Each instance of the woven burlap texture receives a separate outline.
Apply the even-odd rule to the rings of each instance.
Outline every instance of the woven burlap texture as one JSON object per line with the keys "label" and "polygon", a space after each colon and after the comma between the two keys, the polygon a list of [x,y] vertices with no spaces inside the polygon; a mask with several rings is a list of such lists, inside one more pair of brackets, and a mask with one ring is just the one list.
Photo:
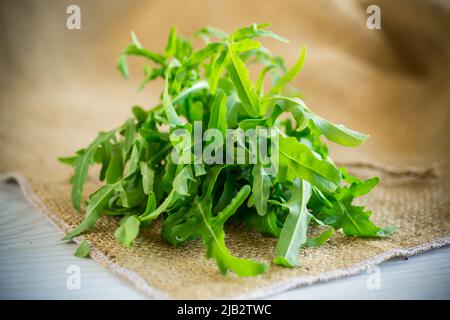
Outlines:
{"label": "woven burlap texture", "polygon": [[[378,175],[381,179],[380,185],[361,201],[374,212],[373,219],[380,225],[397,225],[400,231],[390,238],[381,240],[348,238],[339,233],[321,248],[301,250],[301,267],[288,269],[272,265],[268,273],[259,277],[240,278],[232,274],[221,276],[212,260],[206,260],[201,242],[195,241],[184,247],[174,248],[162,241],[157,223],[142,232],[131,249],[123,248],[114,238],[117,220],[102,217],[93,231],[76,240],[86,238],[92,246],[92,258],[154,298],[253,298],[266,296],[294,287],[334,279],[364,271],[370,266],[396,256],[407,256],[450,243],[450,184],[448,128],[450,105],[450,47],[446,32],[450,26],[450,13],[445,1],[374,1],[382,9],[382,30],[369,30],[366,26],[366,9],[369,4],[363,1],[217,1],[211,2],[137,1],[131,2],[111,1],[106,12],[97,1],[80,2],[83,15],[82,30],[74,31],[65,30],[65,2],[52,3],[25,1],[28,11],[11,3],[1,3],[2,38],[0,90],[0,175],[18,180],[26,197],[61,231],[68,232],[84,218],[71,207],[69,181],[72,169],[57,162],[58,156],[71,154],[94,138],[97,131],[113,128],[130,116],[130,106],[137,102],[149,108],[157,101],[161,82],[138,95],[135,91],[140,72],[134,61],[131,65],[133,80],[125,82],[114,70],[116,56],[128,41],[128,30],[136,30],[144,44],[155,50],[164,47],[165,35],[171,24],[177,24],[182,33],[188,34],[204,25],[215,25],[228,30],[254,22],[273,21],[275,31],[292,40],[290,45],[282,45],[269,41],[265,44],[287,57],[287,64],[292,65],[301,43],[308,46],[307,65],[296,83],[310,108],[322,116],[370,134],[372,138],[363,146],[351,149],[331,146],[332,157],[362,178]],[[262,261],[272,261],[276,240],[235,226],[226,229],[228,247],[236,255]],[[86,195],[99,186],[94,171],[88,182]]]}

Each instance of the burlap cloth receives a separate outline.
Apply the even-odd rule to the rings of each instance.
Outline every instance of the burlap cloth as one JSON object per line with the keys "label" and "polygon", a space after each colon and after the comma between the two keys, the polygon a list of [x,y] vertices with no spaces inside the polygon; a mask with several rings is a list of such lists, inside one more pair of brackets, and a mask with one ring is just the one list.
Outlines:
{"label": "burlap cloth", "polygon": [[[396,224],[400,231],[390,239],[376,240],[345,238],[339,233],[322,248],[302,250],[300,267],[291,270],[272,265],[269,274],[251,278],[219,275],[213,261],[205,259],[202,245],[198,240],[185,247],[175,249],[161,241],[158,225],[145,230],[132,249],[124,249],[114,239],[115,220],[103,218],[95,230],[85,236],[93,246],[92,258],[154,298],[249,298],[266,296],[289,288],[337,278],[361,272],[370,266],[396,256],[407,256],[450,243],[449,177],[450,45],[448,38],[450,27],[450,8],[446,1],[229,1],[107,1],[79,1],[82,13],[82,30],[70,31],[65,28],[65,9],[72,1],[26,1],[2,2],[0,6],[0,89],[0,173],[5,177],[14,177],[20,184],[25,195],[50,222],[66,233],[83,219],[71,208],[69,180],[71,169],[58,163],[56,157],[71,154],[94,138],[97,131],[109,129],[119,124],[130,115],[130,106],[137,103],[149,108],[157,100],[161,83],[156,83],[138,95],[135,89],[141,76],[140,63],[135,59],[131,65],[132,80],[125,82],[115,69],[115,60],[121,49],[127,44],[130,30],[136,30],[144,45],[156,50],[163,48],[167,31],[173,23],[186,35],[205,25],[213,25],[228,30],[255,22],[273,22],[273,29],[291,40],[291,45],[282,45],[270,40],[265,43],[275,52],[286,56],[288,66],[293,63],[300,45],[308,46],[307,64],[297,83],[311,109],[327,118],[370,134],[371,138],[364,146],[354,149],[332,147],[332,156],[360,177],[375,175],[381,176],[381,185],[363,201],[374,213],[374,220],[381,225]],[[239,256],[268,261],[273,257],[276,240],[235,228],[227,230],[227,242],[232,252]],[[382,8],[382,30],[366,29],[366,7],[375,2]],[[89,183],[88,192],[96,186],[94,176]]]}

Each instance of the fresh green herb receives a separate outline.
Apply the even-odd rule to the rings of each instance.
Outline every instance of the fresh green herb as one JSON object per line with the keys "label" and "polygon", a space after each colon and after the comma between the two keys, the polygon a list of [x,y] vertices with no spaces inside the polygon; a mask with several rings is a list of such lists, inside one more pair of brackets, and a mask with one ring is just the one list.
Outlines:
{"label": "fresh green herb", "polygon": [[[284,38],[268,30],[269,24],[256,24],[228,33],[212,27],[202,28],[191,38],[183,38],[174,27],[170,30],[167,44],[163,53],[157,53],[143,47],[136,35],[132,32],[132,42],[119,56],[118,69],[126,79],[129,75],[127,61],[132,55],[145,58],[143,87],[159,77],[164,83],[160,103],[146,111],[137,105],[132,108],[133,116],[117,129],[101,133],[87,148],[79,150],[74,156],[61,158],[61,162],[73,166],[72,203],[75,210],[82,211],[84,186],[87,180],[89,168],[95,164],[101,165],[99,179],[104,185],[88,197],[84,221],[63,239],[71,239],[93,228],[100,216],[121,216],[114,235],[123,246],[131,247],[142,229],[149,227],[156,218],[162,221],[161,233],[164,240],[176,247],[201,238],[206,250],[206,257],[215,259],[221,273],[231,271],[241,276],[252,276],[267,272],[269,264],[233,256],[226,246],[224,227],[227,223],[243,223],[248,228],[265,235],[279,238],[273,263],[290,268],[299,265],[300,248],[321,246],[340,229],[346,236],[365,237],[385,237],[395,232],[395,227],[378,227],[370,220],[371,212],[353,204],[355,199],[370,192],[379,179],[361,180],[333,164],[323,138],[345,146],[358,146],[367,139],[366,135],[332,123],[313,113],[300,98],[288,90],[306,63],[306,49],[302,49],[296,63],[287,70],[281,57],[273,56],[256,38],[266,37],[285,42]],[[267,152],[268,162],[258,153],[263,139],[276,148]],[[84,240],[75,254],[85,256],[89,251],[89,245]],[[249,69],[250,63],[261,66],[255,83]],[[319,225],[323,232],[313,238],[309,233],[311,225]],[[259,133],[261,129],[273,130],[276,141]],[[192,44],[201,38],[206,44],[196,51]],[[292,118],[281,118],[282,113],[290,113]],[[207,153],[214,161],[202,159]],[[234,155],[246,161],[235,161]],[[255,135],[240,135],[248,131]],[[201,136],[202,141],[197,141],[195,135]],[[184,139],[180,131],[189,137]]]}
{"label": "fresh green herb", "polygon": [[74,254],[76,256],[80,258],[84,258],[88,256],[90,252],[90,248],[89,243],[85,240],[83,240],[78,247]]}
{"label": "fresh green herb", "polygon": [[125,246],[130,247],[133,243],[139,232],[139,228],[141,222],[137,216],[133,215],[124,217],[120,224],[119,228],[115,232],[115,237]]}
{"label": "fresh green herb", "polygon": [[308,226],[311,219],[311,215],[306,207],[311,195],[311,186],[309,182],[296,178],[294,181],[290,199],[287,203],[281,203],[275,200],[270,201],[275,204],[279,205],[288,209],[288,214],[284,223],[276,249],[277,255],[274,259],[274,263],[289,267],[295,266],[299,264],[298,257],[298,253],[301,246],[307,242],[307,236]]}

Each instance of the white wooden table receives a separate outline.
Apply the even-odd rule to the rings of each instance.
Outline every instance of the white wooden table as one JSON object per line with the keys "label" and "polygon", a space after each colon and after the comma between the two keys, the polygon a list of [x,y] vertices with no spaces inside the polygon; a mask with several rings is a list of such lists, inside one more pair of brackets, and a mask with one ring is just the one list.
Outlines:
{"label": "white wooden table", "polygon": [[[60,242],[61,235],[25,201],[16,183],[0,183],[0,299],[145,299],[146,297],[127,283],[89,259],[81,259],[73,256],[76,244]],[[450,299],[450,246],[411,257],[407,260],[402,259],[392,260],[381,264],[377,275],[365,273],[343,279],[297,289],[269,297],[271,299],[442,299]],[[66,282],[70,275],[66,272],[69,266],[78,266],[80,271],[80,289],[68,289]]]}

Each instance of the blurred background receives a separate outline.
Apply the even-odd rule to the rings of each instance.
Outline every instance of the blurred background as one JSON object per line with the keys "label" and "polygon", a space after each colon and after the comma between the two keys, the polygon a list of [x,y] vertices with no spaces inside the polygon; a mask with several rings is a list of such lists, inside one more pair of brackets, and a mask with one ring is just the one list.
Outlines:
{"label": "blurred background", "polygon": [[[368,161],[385,164],[392,167],[423,166],[448,160],[449,149],[450,91],[450,1],[440,0],[353,1],[297,0],[191,0],[187,1],[161,0],[95,0],[85,1],[27,0],[11,1],[1,0],[0,5],[0,122],[4,130],[20,121],[27,124],[31,140],[35,125],[54,126],[64,124],[68,130],[77,130],[79,136],[61,134],[61,150],[74,151],[69,143],[64,143],[64,139],[80,139],[75,144],[81,146],[91,140],[97,131],[110,129],[130,116],[130,107],[136,103],[150,109],[160,97],[161,83],[153,83],[138,94],[137,88],[142,78],[142,59],[130,58],[131,80],[125,81],[116,69],[116,60],[121,51],[130,41],[130,31],[135,31],[144,46],[159,53],[164,50],[169,28],[175,24],[181,34],[188,36],[203,26],[214,26],[228,31],[255,23],[271,22],[273,31],[289,39],[289,45],[270,40],[263,42],[274,53],[284,56],[288,67],[294,63],[302,45],[308,48],[306,66],[295,82],[308,106],[319,115],[371,135],[371,139],[363,146],[356,149],[343,149],[333,146],[332,156],[347,162]],[[81,30],[70,30],[66,28],[67,6],[77,4],[81,10]],[[377,4],[381,10],[381,29],[368,29],[366,22],[368,18],[367,6]],[[27,119],[27,108],[39,109],[42,117]]]}

